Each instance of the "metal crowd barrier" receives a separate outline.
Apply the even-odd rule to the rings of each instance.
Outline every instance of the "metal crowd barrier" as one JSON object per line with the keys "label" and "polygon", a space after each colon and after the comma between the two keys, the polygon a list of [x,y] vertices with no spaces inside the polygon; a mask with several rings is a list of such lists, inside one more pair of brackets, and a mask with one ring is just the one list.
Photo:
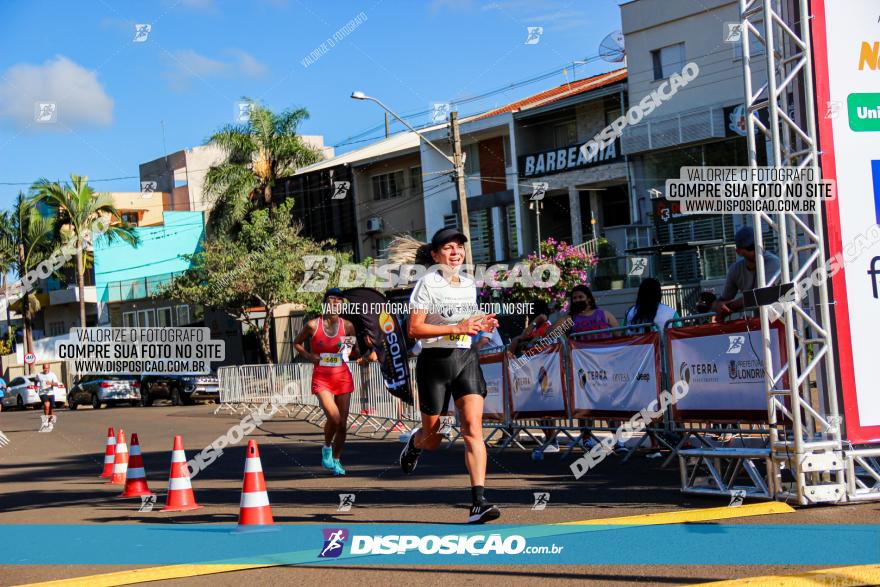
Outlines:
{"label": "metal crowd barrier", "polygon": [[[218,371],[220,386],[220,404],[214,413],[244,414],[258,409],[265,404],[278,407],[287,417],[322,425],[324,416],[316,397],[310,390],[312,365],[304,362],[278,365],[251,365],[222,367]],[[560,440],[561,455],[564,459],[577,450],[588,451],[602,439],[596,433],[614,433],[624,418],[606,417],[572,417],[570,412],[564,417],[519,417],[511,412],[506,393],[503,420],[484,422],[487,444],[500,452],[511,447],[542,452]],[[386,392],[380,365],[376,363],[359,364],[349,363],[354,382],[354,391],[351,397],[349,420],[350,434],[383,439],[395,431],[408,432],[421,422],[415,373],[416,358],[410,358],[408,362],[416,405],[410,406]],[[650,450],[667,449],[671,452],[662,465],[667,466],[683,449],[720,447],[732,436],[739,436],[741,447],[760,445],[767,432],[766,426],[745,423],[731,424],[675,421],[670,405],[662,418],[648,423],[641,439],[622,448],[624,462],[647,443]],[[667,328],[708,322],[715,314],[703,314],[670,320],[661,330],[652,324],[622,326],[600,330],[572,333],[570,338],[586,337],[595,338],[624,336],[647,332],[658,332],[660,337],[660,389],[669,390],[672,382],[668,370],[666,332]],[[563,386],[572,386],[568,336],[543,340],[549,346],[558,342],[562,344]],[[454,413],[444,418],[444,427],[449,429],[450,447],[460,436],[458,420]],[[507,346],[482,349],[481,355],[507,351]],[[504,378],[509,379],[509,369]]]}

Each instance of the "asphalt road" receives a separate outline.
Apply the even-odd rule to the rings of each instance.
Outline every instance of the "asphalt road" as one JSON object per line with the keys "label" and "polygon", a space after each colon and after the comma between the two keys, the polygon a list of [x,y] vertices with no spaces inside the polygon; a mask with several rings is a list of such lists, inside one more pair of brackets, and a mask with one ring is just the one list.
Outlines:
{"label": "asphalt road", "polygon": [[[31,410],[0,413],[0,427],[12,442],[0,450],[0,524],[163,523],[236,523],[246,442],[229,448],[193,481],[197,500],[205,508],[183,513],[137,512],[141,500],[116,500],[119,489],[99,481],[107,426],[123,427],[129,440],[132,432],[139,434],[149,485],[163,503],[174,434],[183,435],[188,458],[212,442],[240,418],[213,414],[213,405],[175,407],[159,405],[149,408],[59,410],[58,423],[51,434],[38,434],[39,414]],[[321,430],[309,423],[287,420],[268,421],[250,437],[258,440],[275,523],[461,523],[466,519],[469,496],[460,445],[424,455],[414,476],[404,476],[396,465],[401,444],[390,437],[384,441],[351,437],[342,461],[349,475],[334,479],[320,467]],[[680,494],[677,468],[661,469],[659,460],[647,460],[640,454],[624,465],[612,456],[580,480],[574,480],[566,463],[549,454],[543,462],[532,462],[528,453],[512,450],[489,454],[487,497],[502,506],[504,524],[542,524],[724,506],[724,501]],[[316,584],[340,584],[356,580],[358,585],[386,585],[392,582],[533,585],[538,581],[623,585],[629,583],[665,585],[691,583],[768,574],[801,572],[812,567],[780,566],[562,566],[513,565],[502,567],[279,567],[167,581],[174,585],[237,585],[244,581],[256,585],[288,583],[295,571],[296,580]],[[796,513],[725,520],[725,524],[771,523],[775,524],[880,523],[880,502],[855,505],[799,509]],[[134,568],[109,565],[0,566],[0,585],[12,585]],[[357,505],[349,512],[338,512],[339,493],[355,493]],[[532,510],[535,491],[550,492],[550,503],[544,511]],[[1,544],[15,536],[0,536]]]}

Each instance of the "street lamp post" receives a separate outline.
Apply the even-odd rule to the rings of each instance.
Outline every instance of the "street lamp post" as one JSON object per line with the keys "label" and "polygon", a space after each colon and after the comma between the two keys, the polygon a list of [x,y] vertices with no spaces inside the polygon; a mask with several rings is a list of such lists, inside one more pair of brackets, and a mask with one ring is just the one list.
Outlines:
{"label": "street lamp post", "polygon": [[[460,141],[456,141],[456,154],[451,157],[431,141],[423,134],[414,128],[378,99],[367,95],[360,91],[356,91],[351,94],[351,99],[362,100],[368,100],[374,102],[400,122],[407,128],[418,136],[452,165],[455,174],[460,216],[462,225],[461,229],[467,240],[465,244],[465,263],[471,265],[473,261],[471,246],[469,224],[464,177],[464,159],[460,153]],[[453,136],[457,136],[457,118],[450,113],[450,122],[453,132]]]}

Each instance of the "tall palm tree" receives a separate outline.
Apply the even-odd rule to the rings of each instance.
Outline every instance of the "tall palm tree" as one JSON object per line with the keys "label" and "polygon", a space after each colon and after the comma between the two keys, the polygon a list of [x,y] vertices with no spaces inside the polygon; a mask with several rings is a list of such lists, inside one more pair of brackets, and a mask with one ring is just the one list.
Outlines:
{"label": "tall palm tree", "polygon": [[109,241],[120,240],[136,247],[140,242],[133,226],[123,221],[120,213],[113,204],[109,193],[96,193],[88,183],[88,177],[72,174],[70,183],[58,184],[42,178],[32,186],[33,202],[43,202],[55,212],[56,221],[55,225],[56,243],[75,238],[76,250],[76,274],[79,293],[80,319],[80,327],[86,328],[86,306],[84,296],[84,275],[85,271],[84,254],[87,243],[94,244],[91,239],[93,226],[100,225]]}
{"label": "tall palm tree", "polygon": [[[41,215],[30,199],[20,192],[14,203],[12,214],[7,217],[9,221],[4,232],[4,240],[8,237],[14,256],[12,268],[21,279],[49,257],[52,253],[54,240],[54,224],[52,219]],[[36,296],[29,292],[26,287],[22,287],[22,316],[24,328],[25,355],[33,351],[32,319],[40,309]],[[34,366],[28,365],[28,373],[32,372]]]}
{"label": "tall palm tree", "polygon": [[9,282],[8,275],[15,267],[16,252],[12,218],[11,214],[5,210],[0,210],[0,276],[6,308],[6,320],[7,328],[11,330],[11,312],[9,300]]}
{"label": "tall palm tree", "polygon": [[240,223],[252,210],[262,208],[275,208],[277,204],[272,194],[277,180],[293,174],[296,169],[320,161],[323,157],[320,151],[306,144],[297,133],[298,126],[310,116],[305,108],[289,109],[276,113],[261,105],[253,104],[247,123],[228,125],[209,137],[208,144],[218,147],[224,152],[224,159],[209,169],[205,179],[205,192],[215,203],[209,222],[214,228],[227,229]]}

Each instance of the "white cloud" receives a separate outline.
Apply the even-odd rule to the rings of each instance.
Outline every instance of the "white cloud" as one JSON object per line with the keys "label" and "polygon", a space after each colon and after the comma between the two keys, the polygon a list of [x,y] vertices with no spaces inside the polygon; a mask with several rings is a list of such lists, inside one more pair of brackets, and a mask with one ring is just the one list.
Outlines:
{"label": "white cloud", "polygon": [[261,77],[266,74],[267,69],[265,65],[249,54],[243,51],[237,50],[232,50],[229,53],[235,56],[238,60],[237,65],[240,72],[245,76],[255,78]]}
{"label": "white cloud", "polygon": [[[107,125],[112,122],[114,102],[97,78],[97,72],[88,70],[63,56],[57,56],[40,65],[26,64],[13,65],[0,78],[0,120],[17,127],[61,131],[78,126],[89,125]],[[56,103],[57,121],[62,124],[35,124],[35,108],[37,103]]]}
{"label": "white cloud", "polygon": [[444,10],[448,10],[456,12],[461,11],[466,11],[471,9],[473,5],[472,0],[432,0],[430,7],[430,11],[433,13]]}
{"label": "white cloud", "polygon": [[255,78],[262,77],[267,71],[266,66],[251,55],[241,50],[229,50],[224,52],[231,57],[225,60],[208,57],[190,49],[167,52],[173,69],[165,74],[170,84],[174,89],[183,90],[189,87],[193,79],[227,78],[244,77]]}

